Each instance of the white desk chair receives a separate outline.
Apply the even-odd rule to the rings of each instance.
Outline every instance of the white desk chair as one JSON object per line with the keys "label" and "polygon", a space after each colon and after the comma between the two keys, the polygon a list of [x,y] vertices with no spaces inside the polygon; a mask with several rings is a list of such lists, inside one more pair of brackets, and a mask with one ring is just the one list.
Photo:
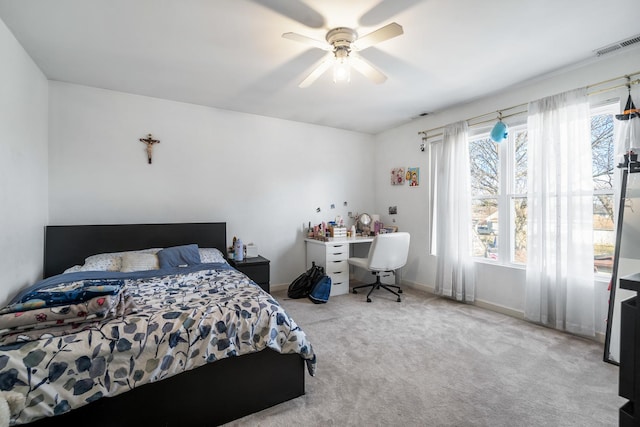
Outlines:
{"label": "white desk chair", "polygon": [[[407,261],[410,241],[410,234],[405,232],[378,234],[371,244],[367,258],[352,257],[347,260],[349,264],[371,271],[377,277],[374,283],[354,287],[352,291],[356,295],[357,289],[371,287],[370,291],[367,295],[367,302],[371,302],[370,296],[374,289],[383,288],[397,296],[397,302],[401,301],[400,293],[403,293],[399,286],[393,285],[382,284],[380,280],[380,274],[384,272],[391,272],[395,275],[395,271],[405,265]],[[392,288],[397,289],[397,292],[391,289]]]}

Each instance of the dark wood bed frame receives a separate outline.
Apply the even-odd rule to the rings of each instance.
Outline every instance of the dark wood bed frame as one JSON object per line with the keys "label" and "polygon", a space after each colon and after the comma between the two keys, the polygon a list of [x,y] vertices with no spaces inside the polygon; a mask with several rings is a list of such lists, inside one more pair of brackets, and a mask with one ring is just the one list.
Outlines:
{"label": "dark wood bed frame", "polygon": [[[283,355],[268,349],[263,351],[217,361],[155,383],[147,384],[117,396],[103,398],[59,416],[42,419],[30,424],[35,427],[91,425],[95,427],[122,426],[208,426],[219,425],[303,395],[305,391],[305,367],[303,359],[297,354]],[[44,273],[45,278],[60,273],[69,267],[81,263],[92,254],[196,243],[201,247],[214,247],[226,253],[226,223],[206,223],[138,224],[108,225],[46,226]]]}

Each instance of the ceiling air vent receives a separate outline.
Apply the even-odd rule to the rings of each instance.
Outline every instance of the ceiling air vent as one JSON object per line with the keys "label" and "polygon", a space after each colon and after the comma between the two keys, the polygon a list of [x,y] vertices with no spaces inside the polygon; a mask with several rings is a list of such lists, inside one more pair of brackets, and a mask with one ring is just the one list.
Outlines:
{"label": "ceiling air vent", "polygon": [[636,35],[621,41],[612,44],[598,49],[593,52],[598,56],[604,55],[635,44],[640,42],[640,35]]}

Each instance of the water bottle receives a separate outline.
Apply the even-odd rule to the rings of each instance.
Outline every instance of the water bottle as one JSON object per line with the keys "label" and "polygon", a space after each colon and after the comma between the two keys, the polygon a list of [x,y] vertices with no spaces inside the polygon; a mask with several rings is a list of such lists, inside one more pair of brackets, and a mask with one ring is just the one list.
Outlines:
{"label": "water bottle", "polygon": [[243,260],[244,252],[242,241],[238,238],[236,241],[234,251],[234,259],[237,261],[241,261]]}

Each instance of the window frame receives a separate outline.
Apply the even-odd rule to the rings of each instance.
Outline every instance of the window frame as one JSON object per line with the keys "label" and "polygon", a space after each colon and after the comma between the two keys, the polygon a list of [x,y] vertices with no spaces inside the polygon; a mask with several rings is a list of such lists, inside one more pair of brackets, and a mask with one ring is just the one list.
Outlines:
{"label": "window frame", "polygon": [[[513,240],[515,230],[514,201],[519,198],[527,198],[527,192],[522,193],[516,192],[515,172],[516,168],[516,147],[515,140],[518,133],[527,130],[526,116],[510,122],[508,139],[499,144],[498,154],[499,186],[498,195],[471,195],[471,201],[472,207],[475,200],[490,199],[497,199],[498,219],[498,259],[494,259],[472,255],[474,262],[485,263],[521,269],[527,268],[525,263],[515,261],[515,245]],[[619,99],[608,99],[597,103],[593,103],[590,107],[590,117],[603,114],[616,114],[619,107]],[[614,169],[612,189],[593,189],[593,196],[608,195],[614,199],[613,208],[614,234],[617,220],[617,213],[616,192],[619,187],[619,178]],[[491,128],[487,127],[479,127],[470,131],[468,138],[469,145],[475,140],[488,138]],[[595,272],[597,278],[610,277],[611,273]],[[613,142],[614,160],[615,165],[615,138]],[[500,236],[508,236],[508,238],[500,238]]]}
{"label": "window frame", "polygon": [[[515,225],[512,219],[512,202],[515,198],[526,197],[526,193],[516,193],[513,177],[515,170],[515,136],[520,132],[527,130],[526,116],[514,118],[509,124],[509,134],[505,141],[498,143],[498,164],[497,169],[499,173],[497,195],[471,195],[471,205],[473,206],[475,200],[496,199],[498,215],[498,235],[499,241],[497,255],[497,259],[476,256],[472,255],[473,261],[519,268],[525,268],[526,264],[513,262],[514,246],[511,241]],[[469,133],[468,140],[469,144],[479,139],[488,139],[491,131],[491,127],[480,127]],[[499,237],[508,235],[508,239]],[[506,216],[507,220],[499,219]],[[508,215],[502,214],[508,211]],[[504,162],[505,158],[510,160]]]}
{"label": "window frame", "polygon": [[[614,251],[615,249],[615,244],[618,216],[618,209],[620,181],[620,174],[615,172],[619,169],[616,166],[616,158],[617,156],[615,144],[615,115],[619,114],[620,102],[619,98],[602,100],[599,102],[593,102],[590,106],[590,117],[608,113],[614,115],[614,125],[612,146],[613,154],[613,168],[612,187],[609,189],[596,189],[594,185],[593,194],[594,198],[599,195],[610,195],[613,203],[612,207],[613,211],[613,223]],[[612,273],[608,272],[595,271],[594,273],[596,280],[610,280]]]}

